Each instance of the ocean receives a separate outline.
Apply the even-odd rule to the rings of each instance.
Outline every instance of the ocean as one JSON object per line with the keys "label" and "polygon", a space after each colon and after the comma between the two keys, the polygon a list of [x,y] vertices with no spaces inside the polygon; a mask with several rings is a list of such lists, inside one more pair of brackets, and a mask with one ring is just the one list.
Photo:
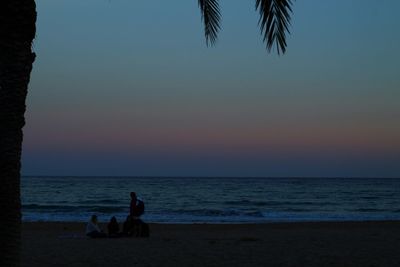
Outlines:
{"label": "ocean", "polygon": [[119,221],[123,221],[129,212],[130,192],[135,191],[144,200],[146,209],[142,219],[147,222],[168,223],[251,223],[317,221],[354,221],[377,220],[400,220],[400,179],[366,178],[188,178],[131,177],[38,177],[22,177],[21,181],[23,221],[87,221],[92,214],[97,214],[100,221],[108,221],[111,216],[116,216]]}

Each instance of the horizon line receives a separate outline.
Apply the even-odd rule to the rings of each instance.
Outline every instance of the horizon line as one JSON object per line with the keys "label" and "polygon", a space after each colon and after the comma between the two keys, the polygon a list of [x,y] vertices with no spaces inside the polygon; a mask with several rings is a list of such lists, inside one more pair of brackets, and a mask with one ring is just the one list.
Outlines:
{"label": "horizon line", "polygon": [[400,179],[400,177],[379,177],[365,176],[367,177],[359,176],[209,176],[211,175],[205,176],[192,176],[178,175],[174,176],[172,175],[160,176],[154,175],[156,176],[148,175],[113,175],[115,176],[109,175],[21,175],[21,177],[42,177],[46,178],[51,177],[68,178],[66,177],[97,178],[147,178],[205,178],[215,178],[219,179],[230,178],[238,179],[242,178],[255,179],[289,179],[287,178],[296,179],[322,179],[320,178],[327,179]]}

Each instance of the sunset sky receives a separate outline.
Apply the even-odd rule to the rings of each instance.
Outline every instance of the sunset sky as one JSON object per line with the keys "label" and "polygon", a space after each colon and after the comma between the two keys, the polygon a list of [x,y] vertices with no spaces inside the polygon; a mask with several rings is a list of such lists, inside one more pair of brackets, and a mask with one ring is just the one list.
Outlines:
{"label": "sunset sky", "polygon": [[267,52],[260,33],[254,1],[221,0],[222,28],[216,47],[206,47],[197,0],[155,1],[109,0],[38,0],[37,5],[38,15],[36,40],[34,46],[37,57],[32,74],[28,97],[23,152],[22,175],[236,176],[400,177],[400,21],[399,16],[400,0],[346,0],[330,1],[300,0],[294,2],[293,18],[287,53],[283,56]]}

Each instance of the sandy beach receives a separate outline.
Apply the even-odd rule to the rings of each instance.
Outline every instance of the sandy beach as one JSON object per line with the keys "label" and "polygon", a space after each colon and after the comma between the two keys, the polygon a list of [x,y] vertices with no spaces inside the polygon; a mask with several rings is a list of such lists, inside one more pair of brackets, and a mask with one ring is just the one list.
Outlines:
{"label": "sandy beach", "polygon": [[23,223],[22,266],[187,266],[347,266],[365,266],[369,267],[400,266],[400,221],[385,222],[334,222],[300,223],[242,224],[151,224],[151,238],[87,239],[84,234],[85,223],[40,222]]}

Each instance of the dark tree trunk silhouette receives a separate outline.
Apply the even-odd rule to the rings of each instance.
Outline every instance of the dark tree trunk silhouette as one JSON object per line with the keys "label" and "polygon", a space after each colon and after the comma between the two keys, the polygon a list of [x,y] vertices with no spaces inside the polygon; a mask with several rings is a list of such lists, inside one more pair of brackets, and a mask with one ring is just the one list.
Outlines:
{"label": "dark tree trunk silhouette", "polygon": [[25,111],[25,102],[32,66],[35,56],[31,49],[33,38],[35,37],[36,9],[35,0],[0,0],[0,7],[0,179],[0,199],[1,203],[0,216],[0,237],[2,241],[0,249],[0,266],[19,266],[21,219],[20,188],[21,147],[23,136],[22,129],[25,123],[24,115]]}

